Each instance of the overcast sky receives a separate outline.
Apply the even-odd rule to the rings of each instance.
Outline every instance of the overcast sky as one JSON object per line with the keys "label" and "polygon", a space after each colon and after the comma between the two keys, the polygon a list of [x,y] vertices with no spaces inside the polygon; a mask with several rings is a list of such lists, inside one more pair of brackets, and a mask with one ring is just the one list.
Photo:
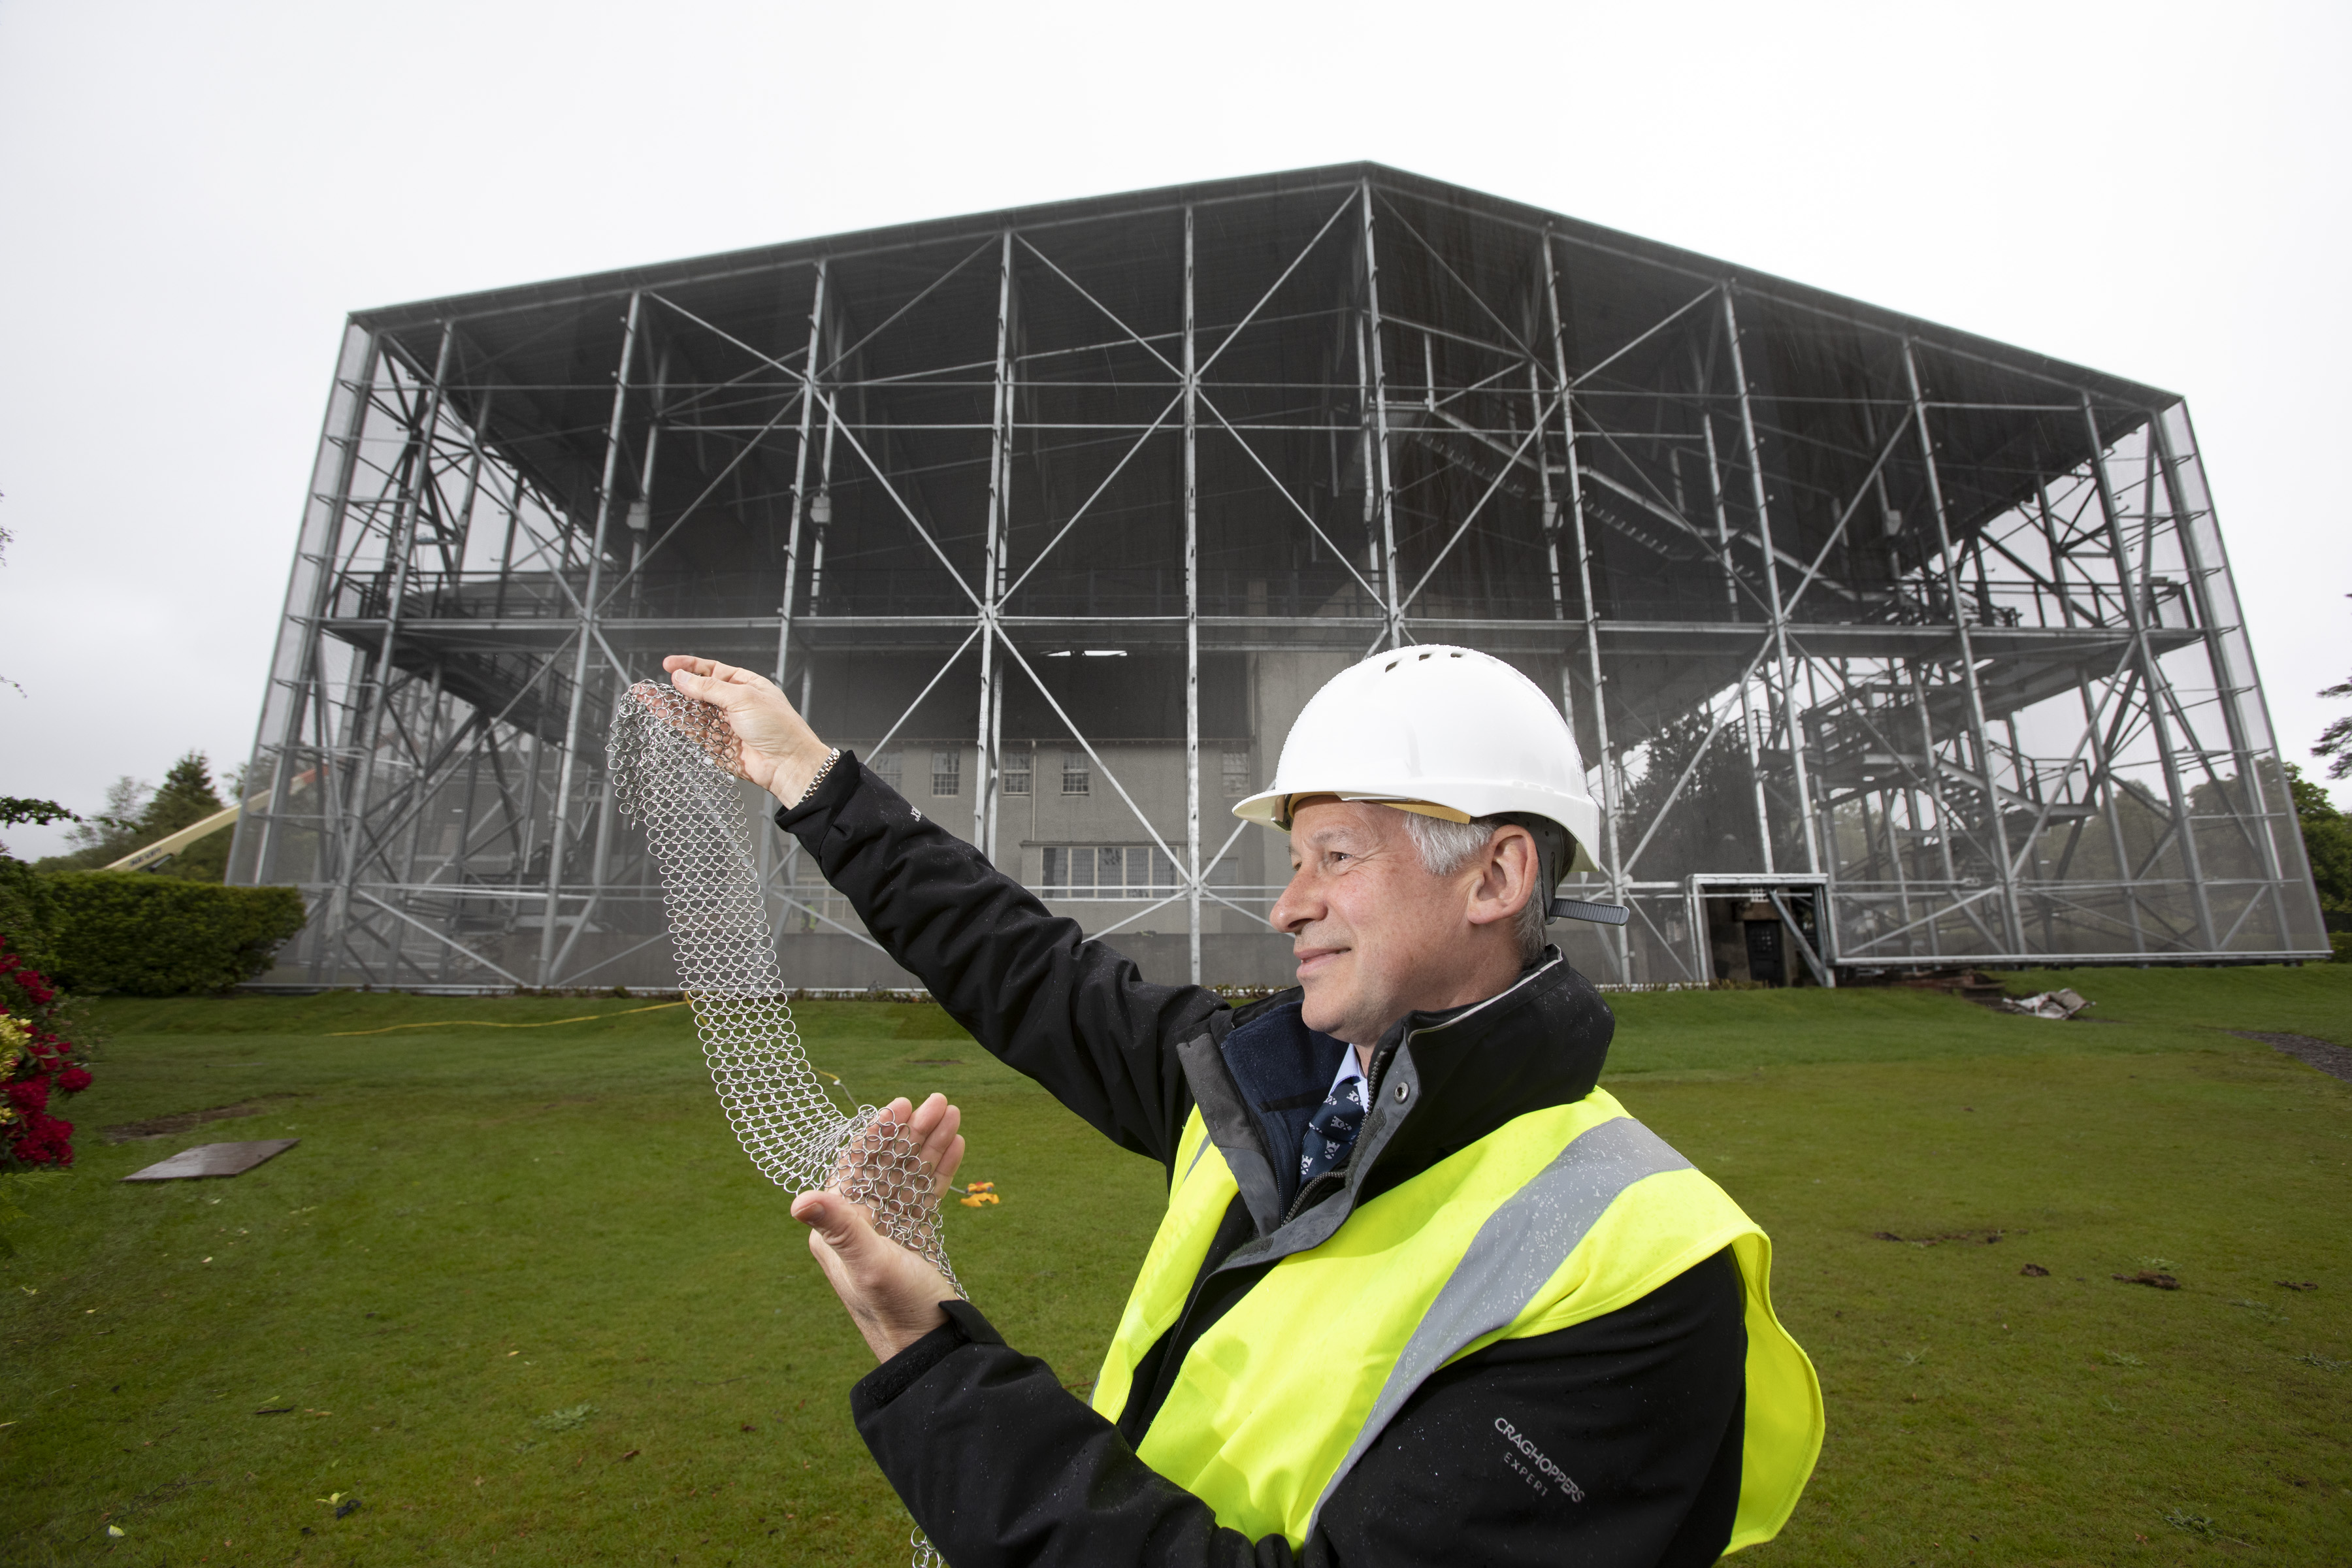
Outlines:
{"label": "overcast sky", "polygon": [[[802,5],[779,3],[278,5],[0,0],[0,522],[16,536],[0,576],[0,790],[93,809],[117,774],[153,779],[190,747],[227,766],[247,758],[342,316],[358,308],[966,211],[1366,157],[1660,239],[2184,393],[2191,403],[2282,747],[2299,761],[2331,710],[2315,691],[2352,673],[2352,531],[2344,514],[2338,380],[2352,352],[2346,289],[2349,7],[2340,4],[1591,5]],[[58,831],[14,828],[16,853],[50,853]]]}

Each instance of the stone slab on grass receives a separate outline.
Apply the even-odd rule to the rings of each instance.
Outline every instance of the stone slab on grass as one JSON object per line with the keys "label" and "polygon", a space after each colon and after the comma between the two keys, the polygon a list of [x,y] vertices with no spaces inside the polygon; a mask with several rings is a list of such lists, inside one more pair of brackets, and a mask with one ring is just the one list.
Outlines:
{"label": "stone slab on grass", "polygon": [[121,1178],[123,1182],[146,1182],[236,1176],[261,1164],[299,1143],[299,1139],[285,1139],[200,1144]]}

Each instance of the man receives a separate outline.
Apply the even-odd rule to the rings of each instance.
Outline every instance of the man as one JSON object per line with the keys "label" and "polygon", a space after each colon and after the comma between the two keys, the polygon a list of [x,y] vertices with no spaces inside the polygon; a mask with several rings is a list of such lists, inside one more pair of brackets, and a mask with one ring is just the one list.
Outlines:
{"label": "man", "polygon": [[[1003,1564],[1557,1563],[1697,1565],[1777,1532],[1808,1478],[1822,1436],[1818,1384],[1769,1306],[1769,1241],[1724,1194],[1595,1087],[1614,1023],[1594,988],[1543,942],[1556,883],[1587,858],[1598,820],[1570,731],[1540,689],[1488,655],[1441,647],[1393,651],[1341,672],[1301,712],[1269,789],[1235,811],[1289,831],[1292,878],[1269,918],[1295,942],[1299,988],[1235,1010],[1203,988],[1154,985],[815,735],[767,679],[698,658],[667,659],[677,687],[727,711],[749,775],[877,939],[993,1055],[1036,1079],[1099,1131],[1169,1168],[1170,1201],[1087,1405],[1063,1390],[1052,1368],[1015,1352],[920,1258],[877,1235],[866,1213],[830,1191],[797,1199],[814,1253],[882,1364],[852,1392],[859,1431],[919,1523],[955,1568]],[[918,1143],[951,1169],[956,1115],[937,1095],[909,1117]],[[1562,900],[1557,913],[1622,914]]]}

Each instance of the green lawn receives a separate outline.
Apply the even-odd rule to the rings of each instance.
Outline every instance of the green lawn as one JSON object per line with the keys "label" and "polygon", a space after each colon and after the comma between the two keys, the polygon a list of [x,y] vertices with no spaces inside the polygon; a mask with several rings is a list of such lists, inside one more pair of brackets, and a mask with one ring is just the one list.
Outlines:
{"label": "green lawn", "polygon": [[[35,1194],[0,1293],[0,1562],[178,1568],[243,1563],[903,1563],[906,1521],[849,1426],[845,1389],[871,1362],[807,1258],[785,1204],[737,1152],[710,1096],[685,1012],[632,1001],[341,997],[106,1003],[99,1085],[74,1103],[82,1164]],[[1821,1366],[1832,1425],[1820,1471],[1789,1531],[1746,1559],[1760,1564],[2352,1560],[2352,1089],[2224,1029],[2294,1031],[2352,1045],[2352,965],[2293,970],[2046,972],[2012,977],[2020,991],[2074,984],[2103,1022],[2058,1024],[2000,1016],[1939,995],[1890,991],[1672,994],[1622,997],[1611,1087],[1748,1207],[1775,1237],[1781,1314]],[[1090,1376],[1157,1214],[1158,1168],[1108,1147],[926,1006],[859,1002],[798,1008],[812,1058],[866,1100],[943,1087],[966,1108],[971,1177],[997,1182],[1002,1206],[947,1211],[957,1268],[1006,1336],[1080,1383]],[[112,1178],[199,1141],[280,1136],[301,1146],[237,1180],[124,1186]],[[104,1144],[100,1125],[268,1097],[264,1112],[152,1142]],[[535,1023],[587,1013],[599,1020],[525,1030],[450,1026],[337,1036],[433,1019]],[[2155,1258],[2183,1284],[2172,1293],[2114,1281]]]}

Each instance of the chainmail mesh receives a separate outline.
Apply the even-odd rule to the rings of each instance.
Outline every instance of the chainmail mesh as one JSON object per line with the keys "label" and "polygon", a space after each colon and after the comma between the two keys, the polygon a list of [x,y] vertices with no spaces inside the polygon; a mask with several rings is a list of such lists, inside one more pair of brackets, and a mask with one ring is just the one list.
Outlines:
{"label": "chainmail mesh", "polygon": [[832,1188],[867,1209],[881,1232],[932,1262],[962,1294],[945,1254],[934,1178],[903,1124],[882,1121],[873,1106],[843,1109],[805,1058],[792,1016],[762,896],[735,737],[721,710],[650,680],[630,686],[616,704],[608,741],[608,759],[621,814],[643,826],[661,872],[667,921],[679,972],[722,1108],[741,1145],[762,1174],[790,1191]]}

